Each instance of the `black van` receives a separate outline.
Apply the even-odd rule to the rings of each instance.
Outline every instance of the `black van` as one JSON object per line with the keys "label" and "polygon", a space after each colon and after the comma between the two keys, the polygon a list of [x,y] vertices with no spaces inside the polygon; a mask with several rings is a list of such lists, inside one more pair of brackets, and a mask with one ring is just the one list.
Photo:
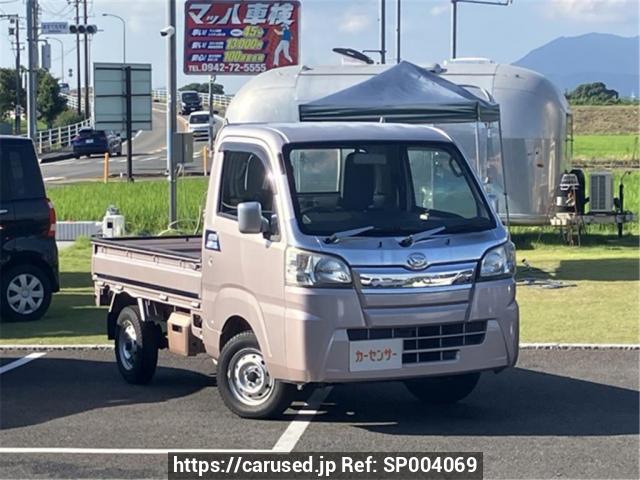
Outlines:
{"label": "black van", "polygon": [[26,321],[39,319],[46,313],[51,301],[52,293],[59,290],[58,252],[55,239],[56,214],[52,204],[46,197],[44,184],[33,143],[29,138],[0,135],[0,313],[2,320]]}

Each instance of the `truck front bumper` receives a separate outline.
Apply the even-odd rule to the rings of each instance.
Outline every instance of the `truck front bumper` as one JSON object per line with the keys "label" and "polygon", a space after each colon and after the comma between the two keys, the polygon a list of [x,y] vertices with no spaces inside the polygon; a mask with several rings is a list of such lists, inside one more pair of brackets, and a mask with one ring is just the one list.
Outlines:
{"label": "truck front bumper", "polygon": [[[269,365],[269,369],[275,377],[285,381],[299,383],[330,383],[393,380],[429,376],[450,375],[487,370],[498,370],[515,365],[518,355],[519,331],[519,311],[515,296],[515,282],[511,279],[476,283],[463,319],[460,318],[460,309],[439,306],[435,316],[427,309],[422,317],[420,310],[407,309],[405,323],[402,323],[402,309],[392,325],[373,325],[364,313],[357,295],[351,290],[331,290],[287,288],[288,303],[286,318],[287,351],[285,365]],[[414,328],[418,338],[432,335],[425,340],[423,355],[404,357],[400,368],[390,368],[352,371],[352,366],[349,335],[356,331],[375,330],[378,338],[392,338]],[[483,337],[473,334],[476,341],[468,343],[464,335],[447,335],[449,329],[467,331],[466,325],[483,326]],[[409,344],[403,341],[405,350]],[[434,328],[441,333],[434,334]],[[412,342],[411,337],[403,338]]]}

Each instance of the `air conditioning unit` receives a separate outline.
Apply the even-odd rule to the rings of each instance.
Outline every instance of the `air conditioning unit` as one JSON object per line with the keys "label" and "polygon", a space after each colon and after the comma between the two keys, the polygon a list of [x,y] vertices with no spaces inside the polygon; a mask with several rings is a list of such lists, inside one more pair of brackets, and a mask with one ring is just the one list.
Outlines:
{"label": "air conditioning unit", "polygon": [[611,213],[614,209],[614,189],[613,174],[610,172],[594,172],[590,174],[590,193],[589,198],[590,212],[595,213]]}

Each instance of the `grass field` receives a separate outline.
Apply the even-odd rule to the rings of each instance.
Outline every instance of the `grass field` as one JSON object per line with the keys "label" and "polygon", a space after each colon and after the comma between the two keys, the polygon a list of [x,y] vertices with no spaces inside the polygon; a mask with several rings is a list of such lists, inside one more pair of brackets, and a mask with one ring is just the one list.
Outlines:
{"label": "grass field", "polygon": [[[166,229],[168,222],[168,208],[169,202],[167,181],[140,181],[133,183],[113,181],[107,184],[93,182],[50,187],[47,193],[54,204],[59,220],[75,221],[86,220],[101,220],[110,204],[116,206],[125,217],[127,223],[126,227],[129,234],[156,234]],[[184,178],[179,180],[177,189],[178,217],[182,222],[178,227],[186,231],[193,231],[199,218],[199,213],[205,199],[208,178]]]}
{"label": "grass field", "polygon": [[638,160],[640,155],[639,138],[637,134],[630,134],[604,135],[576,135],[574,138],[574,159],[579,160]]}
{"label": "grass field", "polygon": [[[573,286],[557,289],[547,289],[519,284],[517,296],[521,313],[521,342],[627,343],[640,343],[639,331],[640,315],[640,294],[638,237],[632,237],[624,243],[612,239],[607,246],[587,246],[579,248],[556,246],[518,251],[519,264],[518,279],[557,280]],[[532,268],[523,266],[524,259]]]}
{"label": "grass field", "polygon": [[[551,342],[640,343],[639,332],[640,296],[638,237],[628,237],[623,241],[601,235],[597,241],[581,248],[571,248],[552,244],[555,237],[542,237],[542,243],[536,243],[537,237],[524,234],[514,236],[519,248],[519,279],[558,280],[574,286],[560,289],[547,289],[519,284],[517,296],[521,310],[521,342]],[[105,309],[94,307],[93,288],[89,272],[91,251],[89,243],[85,240],[60,253],[62,291],[55,296],[49,313],[40,321],[28,323],[0,323],[0,344],[66,344],[107,343],[105,332]],[[531,268],[524,267],[523,259]]]}
{"label": "grass field", "polygon": [[0,344],[67,344],[106,343],[105,326],[105,310],[95,307],[90,269],[91,246],[87,239],[76,242],[71,248],[60,251],[60,278],[62,291],[54,295],[50,309],[44,318],[38,321],[22,323],[0,323]]}

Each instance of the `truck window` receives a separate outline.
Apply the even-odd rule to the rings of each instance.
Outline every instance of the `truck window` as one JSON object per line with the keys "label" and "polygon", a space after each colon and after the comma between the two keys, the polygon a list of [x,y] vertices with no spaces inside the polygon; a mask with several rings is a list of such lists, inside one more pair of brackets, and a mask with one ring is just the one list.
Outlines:
{"label": "truck window", "polygon": [[340,149],[310,149],[293,151],[291,156],[291,160],[295,174],[295,179],[296,190],[300,193],[337,193],[340,189],[340,184],[342,152]]}
{"label": "truck window", "polygon": [[273,190],[263,162],[256,154],[248,152],[228,151],[224,154],[221,183],[221,200],[219,208],[219,212],[227,216],[237,218],[237,207],[239,203],[254,201],[260,202],[265,217],[269,218],[273,212]]}
{"label": "truck window", "polygon": [[33,146],[30,142],[21,140],[17,141],[7,140],[0,140],[0,147],[1,170],[0,174],[2,178],[2,194],[3,200],[22,200],[38,198],[42,198],[45,196],[44,187],[40,170]]}
{"label": "truck window", "polygon": [[457,164],[448,153],[441,150],[418,148],[409,148],[407,151],[409,159],[415,202],[416,206],[429,210],[435,209],[455,214],[465,218],[471,218],[477,214],[476,203],[471,190],[458,179],[463,175]]}

